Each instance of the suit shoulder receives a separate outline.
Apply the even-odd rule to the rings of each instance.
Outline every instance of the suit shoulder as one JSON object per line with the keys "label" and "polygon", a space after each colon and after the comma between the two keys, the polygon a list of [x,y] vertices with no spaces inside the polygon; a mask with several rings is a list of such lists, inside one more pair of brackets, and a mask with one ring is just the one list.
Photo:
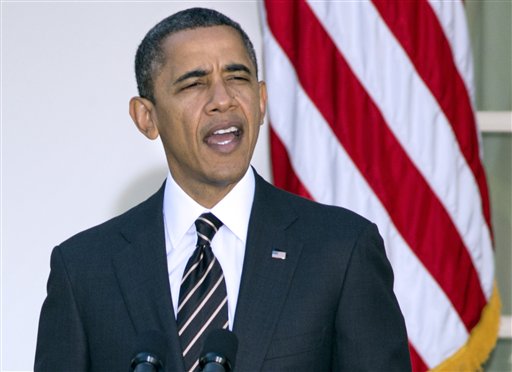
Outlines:
{"label": "suit shoulder", "polygon": [[322,223],[330,223],[327,221],[331,221],[336,224],[342,222],[345,224],[349,223],[349,224],[363,228],[374,224],[364,217],[353,211],[343,207],[324,204],[308,199],[278,188],[272,185],[267,183],[269,190],[275,195],[274,198],[282,203],[286,203],[300,216],[309,220],[318,220],[321,218]]}
{"label": "suit shoulder", "polygon": [[163,186],[159,191],[144,201],[125,212],[100,224],[78,233],[69,238],[59,245],[64,251],[75,250],[85,247],[89,250],[99,246],[103,246],[114,245],[121,240],[125,240],[123,233],[125,231],[131,231],[139,229],[150,221],[161,218],[162,213],[163,193]]}

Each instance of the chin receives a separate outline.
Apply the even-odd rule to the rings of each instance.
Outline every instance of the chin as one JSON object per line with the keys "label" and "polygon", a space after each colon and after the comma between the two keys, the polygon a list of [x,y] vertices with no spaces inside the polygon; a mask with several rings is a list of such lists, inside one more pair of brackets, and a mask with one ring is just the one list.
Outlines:
{"label": "chin", "polygon": [[249,166],[248,164],[246,167],[216,167],[213,169],[213,173],[211,173],[212,177],[211,178],[216,180],[216,184],[227,186],[231,184],[237,183],[245,174]]}

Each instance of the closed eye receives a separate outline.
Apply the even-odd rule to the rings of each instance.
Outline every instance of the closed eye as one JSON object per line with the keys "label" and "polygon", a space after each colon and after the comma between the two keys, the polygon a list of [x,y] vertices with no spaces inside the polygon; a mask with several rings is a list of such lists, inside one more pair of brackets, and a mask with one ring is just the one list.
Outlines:
{"label": "closed eye", "polygon": [[194,82],[193,82],[182,87],[181,90],[183,90],[191,88],[198,86],[202,84],[201,82],[196,81]]}
{"label": "closed eye", "polygon": [[246,77],[247,76],[235,75],[237,76],[232,76],[227,79],[231,80],[235,80],[246,81],[250,81],[250,78]]}
{"label": "closed eye", "polygon": [[198,89],[206,85],[207,83],[204,79],[200,78],[202,79],[190,79],[179,84],[177,88],[177,92],[181,92],[194,89]]}

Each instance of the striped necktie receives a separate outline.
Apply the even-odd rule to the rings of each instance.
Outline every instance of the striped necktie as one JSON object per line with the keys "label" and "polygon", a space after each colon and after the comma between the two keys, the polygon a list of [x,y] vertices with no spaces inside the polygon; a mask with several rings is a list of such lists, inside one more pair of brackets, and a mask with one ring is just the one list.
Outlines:
{"label": "striped necktie", "polygon": [[219,328],[228,329],[227,292],[223,273],[220,265],[213,253],[210,244],[215,234],[223,224],[211,213],[203,213],[195,222],[198,238],[196,248],[186,266],[180,288],[177,316],[178,329],[186,371],[196,371],[198,367],[198,361],[204,340],[210,330]]}

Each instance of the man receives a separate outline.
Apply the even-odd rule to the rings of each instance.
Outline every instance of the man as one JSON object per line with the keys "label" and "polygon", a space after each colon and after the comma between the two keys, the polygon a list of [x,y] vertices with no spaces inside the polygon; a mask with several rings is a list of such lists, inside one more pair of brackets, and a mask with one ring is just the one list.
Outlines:
{"label": "man", "polygon": [[[348,210],[316,204],[276,189],[259,177],[249,165],[264,116],[267,98],[265,84],[257,80],[257,63],[251,42],[238,24],[216,11],[195,8],[174,14],[150,30],[136,52],[136,68],[139,96],[130,100],[130,115],[141,132],[151,140],[161,136],[170,170],[166,183],[154,196],[119,217],[77,235],[53,250],[47,298],[41,311],[35,366],[35,371],[123,371],[128,369],[139,340],[150,331],[158,331],[164,335],[165,350],[162,356],[167,371],[197,370],[201,346],[207,333],[213,328],[229,328],[237,336],[239,345],[235,365],[236,371],[303,371],[410,370],[406,331],[402,316],[392,290],[393,276],[376,226]],[[191,279],[206,260],[208,268],[196,283]],[[196,289],[208,285],[206,294],[195,300]],[[212,236],[200,229],[207,224]],[[203,311],[211,311],[207,315],[195,316]]]}

